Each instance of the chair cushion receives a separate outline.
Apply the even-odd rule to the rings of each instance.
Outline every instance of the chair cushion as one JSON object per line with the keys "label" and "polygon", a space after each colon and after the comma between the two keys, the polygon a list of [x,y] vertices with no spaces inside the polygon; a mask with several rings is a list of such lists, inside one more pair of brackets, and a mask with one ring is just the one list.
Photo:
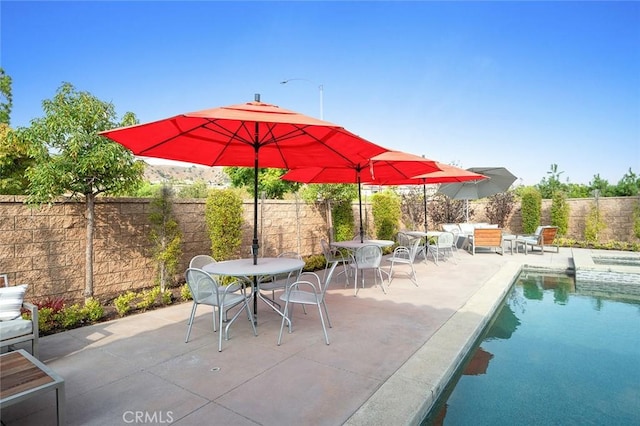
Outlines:
{"label": "chair cushion", "polygon": [[14,319],[20,317],[22,305],[27,286],[28,285],[17,285],[19,286],[5,287],[0,288],[0,321],[9,321]]}
{"label": "chair cushion", "polygon": [[20,318],[12,320],[0,322],[0,335],[2,340],[6,340],[11,339],[15,337],[22,336],[32,333],[33,329],[32,325],[32,321]]}
{"label": "chair cushion", "polygon": [[462,233],[469,234],[473,234],[473,232],[475,228],[474,224],[468,223],[460,223],[459,226]]}

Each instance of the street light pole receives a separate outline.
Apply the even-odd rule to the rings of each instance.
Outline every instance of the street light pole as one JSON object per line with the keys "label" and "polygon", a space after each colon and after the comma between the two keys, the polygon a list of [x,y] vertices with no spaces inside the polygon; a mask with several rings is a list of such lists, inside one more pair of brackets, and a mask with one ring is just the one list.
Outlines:
{"label": "street light pole", "polygon": [[299,78],[290,78],[292,79],[287,79],[280,82],[280,84],[286,84],[292,81],[305,81],[318,86],[319,91],[320,113],[320,119],[323,120],[323,89],[324,91],[323,84],[316,85],[318,84],[316,82],[307,79]]}

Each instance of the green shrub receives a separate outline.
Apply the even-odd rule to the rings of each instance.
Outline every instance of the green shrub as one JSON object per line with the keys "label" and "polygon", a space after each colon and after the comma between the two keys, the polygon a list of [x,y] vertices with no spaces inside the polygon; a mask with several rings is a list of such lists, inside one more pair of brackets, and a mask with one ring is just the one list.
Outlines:
{"label": "green shrub", "polygon": [[552,202],[550,210],[551,221],[551,225],[558,227],[558,235],[562,236],[566,235],[568,230],[570,209],[567,201],[566,194],[562,191],[554,191],[552,198]]}
{"label": "green shrub", "polygon": [[149,220],[151,224],[151,230],[149,234],[149,238],[152,245],[152,254],[156,264],[157,273],[156,280],[163,292],[171,283],[176,272],[182,253],[182,233],[173,213],[173,191],[171,187],[163,185],[156,194],[149,204]]}
{"label": "green shrub", "polygon": [[100,320],[104,315],[104,309],[99,300],[93,298],[89,298],[85,303],[83,310],[84,316],[89,320],[93,322]]}
{"label": "green shrub", "polygon": [[180,293],[181,299],[185,301],[193,299],[192,298],[192,297],[189,286],[186,283],[182,285],[180,289]]}
{"label": "green shrub", "polygon": [[633,228],[635,237],[640,239],[640,202],[639,202],[634,206],[633,213]]}
{"label": "green shrub", "polygon": [[165,291],[160,294],[161,298],[161,301],[162,305],[170,305],[172,302],[172,293],[169,291]]}
{"label": "green shrub", "polygon": [[584,230],[585,241],[590,244],[598,243],[599,239],[599,233],[606,228],[606,225],[602,219],[597,203],[594,203],[590,208],[585,221],[585,232]]}
{"label": "green shrub", "polygon": [[157,299],[161,292],[159,286],[153,288],[148,290],[144,290],[138,293],[136,298],[141,299],[136,303],[136,307],[139,309],[145,310],[150,308],[154,306]]}
{"label": "green shrub", "polygon": [[208,234],[211,241],[211,248],[212,256],[217,260],[226,260],[238,257],[242,241],[243,207],[241,198],[236,191],[229,189],[211,190],[207,198],[205,208],[205,218]]}
{"label": "green shrub", "polygon": [[74,304],[70,306],[67,306],[54,315],[54,321],[61,327],[65,329],[69,329],[74,328],[80,325],[85,319],[85,315],[82,309],[79,304]]}
{"label": "green shrub", "polygon": [[332,212],[334,231],[336,241],[341,241],[350,240],[355,234],[354,218],[351,201],[342,201],[333,205]]}
{"label": "green shrub", "polygon": [[54,309],[49,307],[43,307],[38,309],[38,325],[40,332],[44,333],[50,331],[55,327],[54,314]]}
{"label": "green shrub", "polygon": [[376,193],[372,197],[372,210],[376,232],[376,239],[393,240],[399,229],[400,220],[402,215],[401,208],[401,201],[398,195],[389,190]]}
{"label": "green shrub", "polygon": [[131,303],[137,298],[137,294],[131,291],[127,291],[126,293],[122,294],[115,299],[114,303],[116,310],[121,317],[126,315],[132,308]]}
{"label": "green shrub", "polygon": [[324,269],[325,265],[325,257],[322,255],[312,255],[305,258],[305,265],[302,270],[305,272],[312,272],[317,270]]}
{"label": "green shrub", "polygon": [[541,208],[542,198],[540,192],[536,189],[532,187],[527,187],[522,191],[521,198],[521,206],[522,226],[524,234],[532,234],[540,224],[541,220]]}

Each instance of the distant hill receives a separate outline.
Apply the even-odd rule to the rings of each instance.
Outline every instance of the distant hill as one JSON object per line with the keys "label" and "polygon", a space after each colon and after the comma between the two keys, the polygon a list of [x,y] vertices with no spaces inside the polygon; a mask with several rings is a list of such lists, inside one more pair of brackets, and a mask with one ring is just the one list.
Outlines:
{"label": "distant hill", "polygon": [[152,183],[159,183],[169,181],[176,183],[191,184],[197,181],[201,180],[205,182],[210,186],[227,186],[229,183],[229,177],[222,171],[222,167],[190,166],[158,165],[147,164],[145,168],[144,179]]}

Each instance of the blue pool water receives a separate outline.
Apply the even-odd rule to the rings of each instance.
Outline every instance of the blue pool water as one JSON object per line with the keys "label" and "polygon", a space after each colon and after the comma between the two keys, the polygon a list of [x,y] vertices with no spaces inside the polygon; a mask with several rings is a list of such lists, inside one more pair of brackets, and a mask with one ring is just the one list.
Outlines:
{"label": "blue pool water", "polygon": [[640,301],[623,295],[595,296],[579,293],[572,276],[523,273],[474,352],[458,374],[458,382],[450,387],[423,424],[473,425],[640,425]]}

